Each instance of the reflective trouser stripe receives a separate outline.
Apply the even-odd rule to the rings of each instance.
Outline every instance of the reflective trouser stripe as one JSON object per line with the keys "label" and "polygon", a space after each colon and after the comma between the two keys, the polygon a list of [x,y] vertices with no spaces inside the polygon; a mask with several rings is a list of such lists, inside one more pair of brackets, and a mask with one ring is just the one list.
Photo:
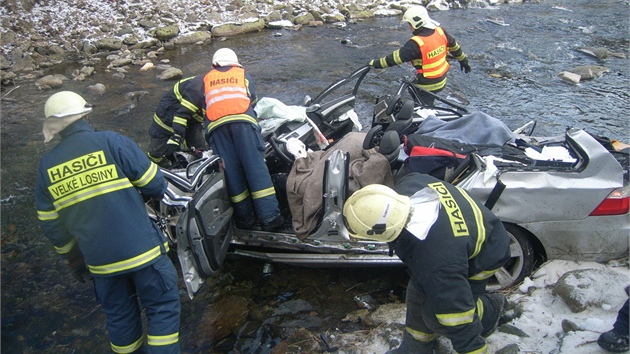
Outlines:
{"label": "reflective trouser stripe", "polygon": [[459,313],[441,314],[436,314],[436,317],[441,325],[448,327],[452,327],[472,323],[474,319],[475,309],[476,308],[472,308],[471,310]]}
{"label": "reflective trouser stripe", "polygon": [[465,353],[467,354],[486,354],[488,353],[488,349],[487,344],[484,344],[481,348],[471,351]]}
{"label": "reflective trouser stripe", "polygon": [[252,193],[252,197],[253,199],[257,199],[262,198],[268,196],[275,195],[275,189],[272,185],[272,187],[257,191],[253,192]]}
{"label": "reflective trouser stripe", "polygon": [[406,326],[406,331],[413,336],[414,339],[421,342],[430,342],[436,339],[437,335],[437,333],[427,333],[412,329],[413,328],[407,327]]}
{"label": "reflective trouser stripe", "polygon": [[421,88],[432,92],[443,88],[445,87],[447,81],[447,77],[446,76],[443,80],[437,83],[431,84],[416,84],[417,86]]}
{"label": "reflective trouser stripe", "polygon": [[141,337],[133,343],[129,345],[125,346],[118,346],[110,342],[112,350],[116,353],[131,353],[137,350],[141,347],[142,343],[142,337]]}
{"label": "reflective trouser stripe", "polygon": [[258,121],[254,118],[246,114],[239,114],[237,115],[232,115],[223,117],[208,124],[207,128],[207,132],[209,133],[216,128],[221,125],[230,123],[239,122],[248,122],[258,126]]}
{"label": "reflective trouser stripe", "polygon": [[62,247],[60,247],[54,246],[55,251],[60,254],[68,254],[73,247],[77,244],[77,240],[78,239],[74,238],[72,240]]}
{"label": "reflective trouser stripe", "polygon": [[476,302],[476,306],[477,310],[476,311],[479,318],[479,319],[483,319],[484,314],[484,310],[485,310],[483,302],[481,299],[482,298],[477,298]]}
{"label": "reflective trouser stripe", "polygon": [[250,191],[246,190],[245,191],[235,196],[231,196],[230,199],[233,203],[238,203],[248,198],[249,196],[249,192]]}
{"label": "reflective trouser stripe", "polygon": [[148,345],[153,346],[164,346],[174,344],[178,342],[179,338],[179,332],[177,332],[172,334],[166,335],[159,335],[161,336],[148,335]]}

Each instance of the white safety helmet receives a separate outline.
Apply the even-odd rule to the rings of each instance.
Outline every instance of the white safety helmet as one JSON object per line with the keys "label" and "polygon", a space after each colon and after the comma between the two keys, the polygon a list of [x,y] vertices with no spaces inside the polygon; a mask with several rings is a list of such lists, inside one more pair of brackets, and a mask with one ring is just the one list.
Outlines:
{"label": "white safety helmet", "polygon": [[89,113],[92,109],[90,105],[78,94],[70,91],[61,91],[50,96],[46,102],[44,107],[46,120],[44,121],[43,130],[46,144],[58,133],[73,123]]}
{"label": "white safety helmet", "polygon": [[424,6],[413,6],[406,10],[403,16],[402,22],[406,22],[410,24],[414,29],[419,29],[417,28],[424,27],[430,29],[435,29],[439,24],[430,18],[426,9]]}
{"label": "white safety helmet", "polygon": [[390,188],[384,185],[377,184],[373,184],[364,187],[352,194],[344,204],[343,213],[345,223],[351,237],[383,242],[389,242],[395,240],[404,228],[408,221],[411,208],[411,202],[409,197],[400,195]]}
{"label": "white safety helmet", "polygon": [[228,48],[221,48],[214,53],[212,60],[212,66],[226,66],[235,65],[240,66],[236,53],[232,50]]}

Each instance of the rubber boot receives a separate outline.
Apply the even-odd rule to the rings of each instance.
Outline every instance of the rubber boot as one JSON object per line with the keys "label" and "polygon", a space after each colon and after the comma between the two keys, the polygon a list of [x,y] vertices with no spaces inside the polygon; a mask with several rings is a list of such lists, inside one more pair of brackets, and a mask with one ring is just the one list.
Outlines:
{"label": "rubber boot", "polygon": [[433,354],[436,343],[435,339],[429,342],[422,342],[415,339],[409,332],[405,331],[401,345],[396,349],[386,352],[386,354]]}
{"label": "rubber boot", "polygon": [[630,350],[630,345],[629,336],[626,332],[626,334],[619,333],[613,329],[607,332],[602,333],[599,338],[597,342],[599,346],[609,352],[624,352]]}
{"label": "rubber boot", "polygon": [[[489,336],[495,331],[499,324],[499,321],[505,313],[505,309],[507,304],[507,299],[504,295],[497,293],[491,293],[489,294],[484,294],[485,298],[489,300],[489,304],[483,303],[486,307],[484,313],[484,318],[482,319],[483,331],[480,335],[485,338]],[[485,316],[489,316],[491,318],[486,319]]]}

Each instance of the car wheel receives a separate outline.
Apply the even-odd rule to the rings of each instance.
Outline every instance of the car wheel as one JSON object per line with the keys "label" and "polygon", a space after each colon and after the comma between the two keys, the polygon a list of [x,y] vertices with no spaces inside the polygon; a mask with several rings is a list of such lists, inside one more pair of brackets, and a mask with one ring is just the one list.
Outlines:
{"label": "car wheel", "polygon": [[523,281],[523,279],[532,273],[536,261],[533,244],[526,233],[516,225],[507,223],[503,223],[510,237],[510,249],[511,257],[503,267],[498,270],[490,280],[487,287],[488,291],[495,291],[509,288],[514,286]]}
{"label": "car wheel", "polygon": [[175,230],[176,224],[181,212],[174,207],[170,207],[163,204],[156,200],[150,200],[145,205],[148,214],[150,218],[163,232],[169,243],[169,247],[173,249],[175,248],[177,241]]}

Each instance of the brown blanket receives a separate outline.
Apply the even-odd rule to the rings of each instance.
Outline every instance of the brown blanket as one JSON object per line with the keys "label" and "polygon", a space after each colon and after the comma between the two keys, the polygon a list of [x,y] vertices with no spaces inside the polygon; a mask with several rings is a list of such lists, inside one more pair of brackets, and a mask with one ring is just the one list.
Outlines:
{"label": "brown blanket", "polygon": [[348,196],[364,186],[371,184],[383,184],[393,187],[394,182],[389,163],[385,157],[373,149],[364,150],[362,146],[366,133],[362,132],[351,132],[326,151],[309,152],[307,157],[296,160],[289,174],[287,181],[287,194],[289,205],[292,215],[292,224],[298,238],[302,240],[308,236],[316,227],[323,215],[323,178],[326,159],[336,150],[341,150],[350,154]]}

